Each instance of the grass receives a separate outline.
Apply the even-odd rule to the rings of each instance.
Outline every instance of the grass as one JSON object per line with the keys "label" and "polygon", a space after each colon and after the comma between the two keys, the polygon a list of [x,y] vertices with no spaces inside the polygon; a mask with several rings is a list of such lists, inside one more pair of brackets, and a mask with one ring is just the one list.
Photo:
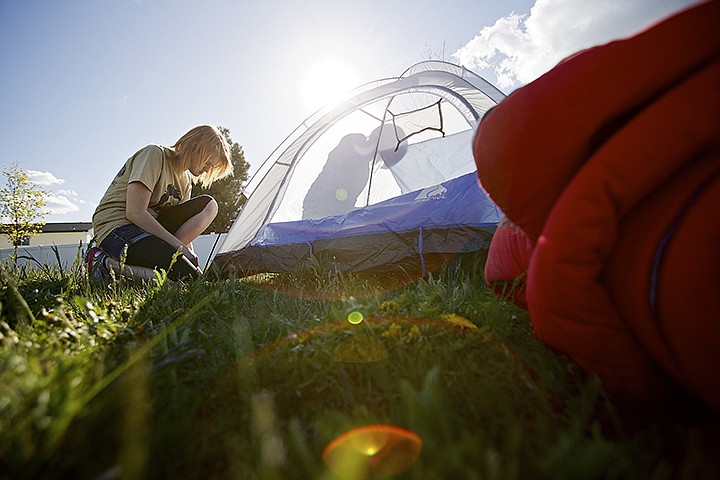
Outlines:
{"label": "grass", "polygon": [[482,282],[482,257],[453,263],[423,279],[401,284],[314,269],[292,275],[168,284],[162,276],[147,285],[117,279],[107,287],[88,284],[81,261],[67,269],[6,269],[0,288],[0,478],[112,478],[307,479],[364,478],[359,470],[347,469],[338,477],[322,461],[323,450],[333,439],[355,427],[384,423],[412,431],[422,439],[422,450],[412,467],[394,477],[400,479],[653,478],[718,478],[719,464],[699,417],[688,411],[671,419],[654,418],[635,426],[609,398],[595,377],[582,375],[570,361],[547,350],[533,335],[527,313],[495,297]]}

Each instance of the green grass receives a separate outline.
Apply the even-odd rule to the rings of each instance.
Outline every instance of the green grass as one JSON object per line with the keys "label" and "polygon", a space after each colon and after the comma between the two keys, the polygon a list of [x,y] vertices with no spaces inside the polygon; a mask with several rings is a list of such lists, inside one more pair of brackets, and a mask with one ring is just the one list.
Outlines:
{"label": "green grass", "polygon": [[[338,478],[322,462],[323,449],[336,437],[353,428],[370,424],[390,424],[415,432],[424,442],[415,464],[395,479],[653,478],[716,478],[719,471],[714,449],[692,414],[630,426],[594,377],[583,376],[571,362],[550,352],[533,335],[527,313],[495,297],[482,282],[482,258],[452,264],[407,285],[313,269],[293,275],[166,284],[163,278],[143,286],[120,279],[105,287],[88,284],[80,261],[69,269],[7,269],[0,289],[0,478],[162,478],[317,479],[354,478],[351,471]],[[359,311],[364,319],[357,325],[348,322],[348,314]]]}

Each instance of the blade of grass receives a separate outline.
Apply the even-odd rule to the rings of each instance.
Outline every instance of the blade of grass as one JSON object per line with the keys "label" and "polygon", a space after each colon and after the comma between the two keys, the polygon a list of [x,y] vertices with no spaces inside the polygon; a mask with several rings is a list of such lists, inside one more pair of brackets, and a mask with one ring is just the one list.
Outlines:
{"label": "blade of grass", "polygon": [[217,297],[217,293],[212,293],[160,332],[154,337],[137,349],[133,353],[126,361],[117,367],[104,377],[85,393],[70,411],[64,416],[61,424],[57,425],[51,438],[49,444],[55,445],[63,438],[73,419],[78,413],[84,409],[87,404],[132,367],[136,363],[149,353],[152,349],[180,326],[188,319],[200,311],[211,301]]}
{"label": "blade of grass", "polygon": [[35,322],[35,318],[32,312],[27,303],[22,295],[19,291],[12,277],[5,271],[4,267],[0,266],[0,271],[4,280],[5,280],[13,292],[14,295],[18,301],[21,305],[31,324]]}

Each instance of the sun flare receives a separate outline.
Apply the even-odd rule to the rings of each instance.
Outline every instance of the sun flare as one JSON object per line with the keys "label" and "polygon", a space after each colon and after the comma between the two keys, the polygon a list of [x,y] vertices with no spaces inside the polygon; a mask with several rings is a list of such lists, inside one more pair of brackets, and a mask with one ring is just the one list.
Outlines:
{"label": "sun flare", "polygon": [[344,61],[333,58],[326,58],[316,63],[306,72],[303,84],[303,95],[306,105],[313,111],[339,100],[343,94],[357,86],[357,77],[353,69]]}

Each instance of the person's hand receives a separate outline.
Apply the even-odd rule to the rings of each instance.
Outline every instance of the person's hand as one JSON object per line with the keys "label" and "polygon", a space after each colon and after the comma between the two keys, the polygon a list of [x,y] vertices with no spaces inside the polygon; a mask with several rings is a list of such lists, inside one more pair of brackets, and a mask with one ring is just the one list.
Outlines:
{"label": "person's hand", "polygon": [[183,246],[183,254],[194,266],[199,267],[199,260],[198,256],[194,253],[195,252],[186,246]]}

